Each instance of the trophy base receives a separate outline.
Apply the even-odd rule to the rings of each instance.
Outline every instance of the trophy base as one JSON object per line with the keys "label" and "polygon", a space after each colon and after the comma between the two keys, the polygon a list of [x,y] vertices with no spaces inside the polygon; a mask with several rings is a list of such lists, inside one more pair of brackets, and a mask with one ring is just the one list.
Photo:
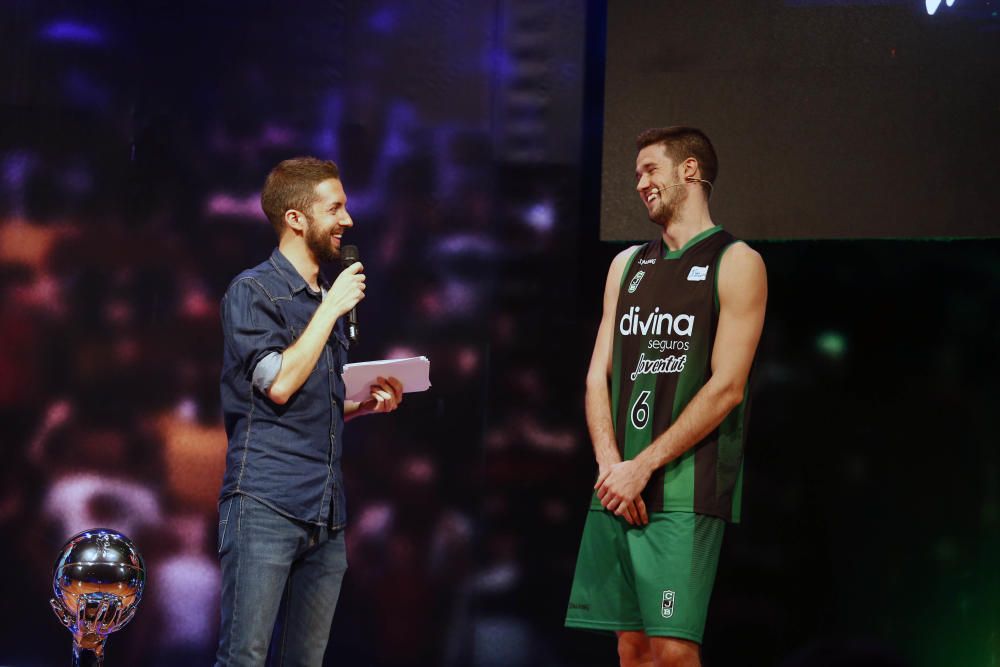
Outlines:
{"label": "trophy base", "polygon": [[74,646],[72,667],[102,667],[103,663],[103,651],[97,652],[93,650],[85,648],[81,648]]}

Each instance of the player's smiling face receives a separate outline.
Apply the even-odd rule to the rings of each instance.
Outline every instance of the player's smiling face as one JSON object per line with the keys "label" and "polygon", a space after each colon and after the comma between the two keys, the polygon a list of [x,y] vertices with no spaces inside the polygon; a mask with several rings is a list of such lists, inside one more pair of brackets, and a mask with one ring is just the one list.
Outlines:
{"label": "player's smiling face", "polygon": [[672,160],[667,156],[663,144],[658,143],[647,146],[639,151],[636,160],[636,190],[646,206],[650,221],[660,225],[665,225],[670,221],[687,196],[686,187],[669,187],[684,182]]}

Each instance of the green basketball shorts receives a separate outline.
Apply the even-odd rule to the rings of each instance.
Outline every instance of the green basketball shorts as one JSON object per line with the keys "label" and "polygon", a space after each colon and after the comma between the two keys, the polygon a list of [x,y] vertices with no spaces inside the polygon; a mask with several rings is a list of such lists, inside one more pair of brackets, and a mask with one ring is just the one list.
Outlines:
{"label": "green basketball shorts", "polygon": [[665,512],[650,514],[648,525],[640,527],[630,526],[624,519],[604,510],[590,510],[585,524],[565,622],[567,627],[604,631],[644,631],[648,636],[675,637],[701,643],[711,594],[717,569],[725,523],[724,519],[687,512]]}

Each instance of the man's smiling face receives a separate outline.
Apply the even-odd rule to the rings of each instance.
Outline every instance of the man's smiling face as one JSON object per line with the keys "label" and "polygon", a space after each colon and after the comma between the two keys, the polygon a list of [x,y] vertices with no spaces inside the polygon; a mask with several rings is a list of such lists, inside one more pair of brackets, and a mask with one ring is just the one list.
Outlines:
{"label": "man's smiling face", "polygon": [[306,215],[308,225],[305,234],[305,240],[308,248],[319,262],[329,262],[340,258],[342,238],[345,229],[353,226],[353,221],[347,211],[346,206],[347,198],[340,179],[331,178],[323,181],[316,185],[315,190],[316,199],[311,206],[311,212]]}
{"label": "man's smiling face", "polygon": [[688,196],[686,187],[675,187],[680,184],[685,184],[672,160],[667,156],[663,144],[657,143],[641,148],[636,159],[636,189],[645,204],[650,220],[658,225],[665,226],[670,222]]}

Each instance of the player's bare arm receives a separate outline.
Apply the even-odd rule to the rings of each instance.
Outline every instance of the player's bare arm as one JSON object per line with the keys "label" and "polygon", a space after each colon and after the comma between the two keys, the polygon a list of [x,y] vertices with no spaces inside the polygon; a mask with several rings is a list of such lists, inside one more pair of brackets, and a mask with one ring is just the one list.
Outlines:
{"label": "player's bare arm", "polygon": [[743,243],[737,243],[727,250],[720,261],[718,281],[720,308],[718,327],[711,360],[712,376],[686,407],[675,422],[633,460],[615,463],[598,482],[598,496],[605,508],[625,517],[654,471],[672,461],[699,442],[718,426],[733,408],[741,402],[763,326],[767,294],[766,270],[760,255]]}
{"label": "player's bare arm", "polygon": [[[639,246],[633,246],[619,253],[613,260],[609,268],[603,299],[603,312],[586,380],[585,409],[588,428],[593,445],[599,472],[598,483],[604,478],[613,465],[622,461],[616,441],[610,406],[609,384],[612,365],[612,352],[615,316],[621,279],[629,259]],[[632,503],[623,514],[630,523],[638,523],[640,516],[646,517],[645,507],[640,497],[641,510]]]}

